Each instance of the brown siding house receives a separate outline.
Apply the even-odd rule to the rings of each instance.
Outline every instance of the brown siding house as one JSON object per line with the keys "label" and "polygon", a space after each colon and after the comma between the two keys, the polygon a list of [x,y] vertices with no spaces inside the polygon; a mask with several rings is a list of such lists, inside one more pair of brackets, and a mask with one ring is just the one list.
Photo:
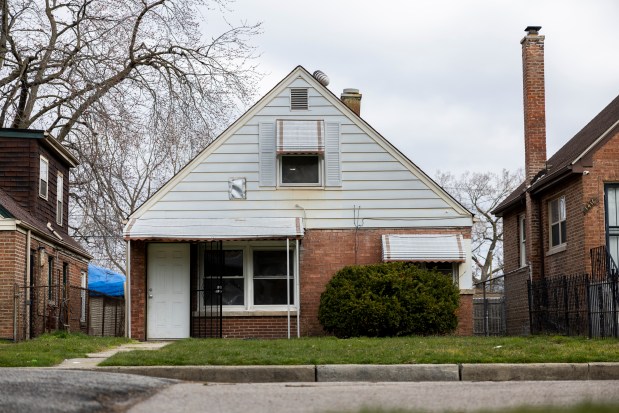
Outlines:
{"label": "brown siding house", "polygon": [[69,169],[78,165],[77,160],[49,134],[40,130],[25,130],[0,128],[0,339],[19,340],[36,336],[49,328],[56,328],[60,325],[74,331],[81,329],[80,317],[68,317],[68,313],[78,314],[83,307],[77,298],[68,301],[68,286],[87,286],[87,267],[90,256],[68,233]]}
{"label": "brown siding house", "polygon": [[551,157],[546,157],[544,69],[544,36],[538,34],[540,27],[529,27],[525,30],[529,33],[522,39],[525,134],[525,170],[526,180],[492,212],[503,218],[504,228],[505,283],[508,300],[508,334],[520,334],[529,332],[529,322],[525,281],[546,279],[579,274],[592,274],[591,250],[600,247],[606,248],[609,266],[619,260],[619,97],[616,98]]}

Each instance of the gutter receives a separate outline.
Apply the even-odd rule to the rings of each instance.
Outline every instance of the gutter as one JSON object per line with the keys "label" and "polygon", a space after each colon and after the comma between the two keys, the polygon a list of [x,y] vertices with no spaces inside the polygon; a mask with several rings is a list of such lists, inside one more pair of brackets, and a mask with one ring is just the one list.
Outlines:
{"label": "gutter", "polygon": [[16,221],[16,225],[22,226],[27,230],[31,230],[34,234],[50,242],[61,245],[68,250],[81,257],[90,260],[94,258],[85,251],[82,251],[71,245],[65,242],[40,231],[39,229],[34,226],[23,221]]}

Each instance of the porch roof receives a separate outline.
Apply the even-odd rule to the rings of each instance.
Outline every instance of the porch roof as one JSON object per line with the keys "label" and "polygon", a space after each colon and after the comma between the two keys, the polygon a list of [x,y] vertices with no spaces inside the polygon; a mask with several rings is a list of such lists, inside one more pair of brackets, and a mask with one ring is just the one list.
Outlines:
{"label": "porch roof", "polygon": [[466,259],[466,255],[463,245],[463,239],[461,234],[410,234],[404,235],[388,234],[382,236],[383,257],[383,261],[439,262],[464,262]]}
{"label": "porch roof", "polygon": [[130,219],[124,230],[124,239],[129,240],[243,240],[301,238],[304,234],[302,218],[220,218],[198,219],[174,218],[146,218],[142,217],[137,219]]}

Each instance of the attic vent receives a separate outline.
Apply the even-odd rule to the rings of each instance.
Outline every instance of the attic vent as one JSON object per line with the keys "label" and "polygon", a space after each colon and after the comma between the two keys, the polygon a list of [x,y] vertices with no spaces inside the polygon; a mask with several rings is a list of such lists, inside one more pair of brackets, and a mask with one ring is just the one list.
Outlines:
{"label": "attic vent", "polygon": [[308,110],[308,88],[291,88],[291,110]]}

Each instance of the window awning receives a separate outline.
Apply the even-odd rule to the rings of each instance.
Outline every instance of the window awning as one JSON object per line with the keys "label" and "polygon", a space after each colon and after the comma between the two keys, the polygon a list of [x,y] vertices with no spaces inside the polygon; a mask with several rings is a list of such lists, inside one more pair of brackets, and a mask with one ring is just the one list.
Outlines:
{"label": "window awning", "polygon": [[405,235],[393,234],[382,235],[383,261],[439,262],[464,262],[466,258],[462,234],[409,234]]}
{"label": "window awning", "polygon": [[172,218],[143,218],[131,219],[124,229],[124,238],[128,240],[240,240],[302,238],[304,232],[302,218],[218,218],[202,219]]}
{"label": "window awning", "polygon": [[324,142],[325,130],[324,121],[320,120],[276,120],[277,153],[297,153],[301,154],[308,153],[323,153],[325,146]]}

